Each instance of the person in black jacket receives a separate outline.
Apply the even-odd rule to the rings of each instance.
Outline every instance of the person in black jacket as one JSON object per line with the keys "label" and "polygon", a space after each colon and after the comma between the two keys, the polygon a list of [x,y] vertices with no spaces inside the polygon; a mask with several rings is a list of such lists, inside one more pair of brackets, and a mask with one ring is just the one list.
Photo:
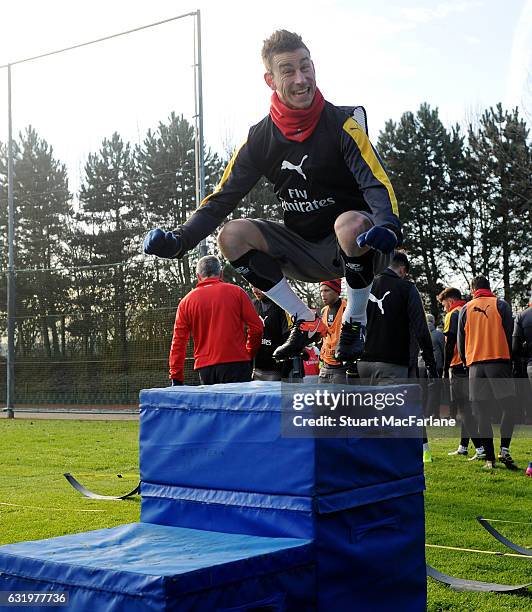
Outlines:
{"label": "person in black jacket", "polygon": [[[530,296],[528,308],[516,315],[514,323],[514,327],[512,341],[512,357],[514,365],[514,377],[519,378],[528,377],[531,386],[532,388],[532,285],[530,288]],[[530,391],[528,394],[523,388],[521,391],[524,397],[529,410],[532,403],[530,401]],[[525,471],[526,476],[532,477],[532,460]]]}
{"label": "person in black jacket", "polygon": [[273,354],[276,348],[284,343],[289,333],[289,324],[287,313],[281,309],[278,305],[273,302],[258,288],[252,286],[252,291],[255,298],[253,304],[257,313],[261,319],[264,326],[261,346],[254,360],[253,380],[272,381],[277,381],[281,380],[284,370],[284,365],[273,358]]}
{"label": "person in black jacket", "polygon": [[287,278],[310,282],[346,277],[347,305],[336,353],[337,361],[351,362],[362,354],[366,324],[366,307],[374,275],[387,267],[392,252],[402,239],[396,196],[382,163],[365,132],[365,128],[352,117],[352,109],[336,106],[325,100],[317,87],[314,63],[300,35],[280,29],[263,42],[262,57],[265,68],[264,80],[272,92],[269,115],[249,130],[248,137],[231,159],[217,187],[183,225],[170,232],[157,228],[149,232],[144,241],[144,253],[178,259],[213,232],[233,211],[241,200],[263,176],[273,185],[283,216],[283,224],[267,219],[233,219],[225,224],[218,237],[220,249],[231,264],[250,284],[258,288],[296,320],[287,341],[275,350],[274,357],[282,361],[301,354],[304,348],[325,334],[325,327],[318,316],[297,296],[287,282]]}
{"label": "person in black jacket", "polygon": [[396,252],[389,267],[374,279],[367,310],[368,324],[364,353],[357,366],[360,378],[369,379],[372,384],[407,378],[410,360],[411,344],[411,332],[419,345],[429,378],[433,379],[437,378],[437,372],[432,343],[420,294],[414,284],[405,278],[410,270],[407,256],[402,252]]}
{"label": "person in black jacket", "polygon": [[[430,392],[426,384],[426,370],[424,361],[420,353],[417,354],[418,359],[417,368],[419,377],[425,390],[424,397],[424,411],[426,416],[440,417],[440,407],[442,391],[442,387],[439,383],[431,385]],[[438,378],[442,376],[444,359],[445,335],[435,326],[435,316],[429,312],[426,316],[427,323],[432,342]]]}
{"label": "person in black jacket", "polygon": [[[532,286],[531,288],[531,294],[528,308],[517,314],[515,318],[512,340],[512,357],[516,366],[516,374],[528,377],[532,386]],[[521,364],[523,365],[521,373]]]}
{"label": "person in black jacket", "polygon": [[[408,379],[412,356],[412,343],[416,341],[424,361],[429,384],[437,379],[437,372],[431,336],[428,327],[424,309],[420,295],[413,282],[406,279],[409,271],[409,260],[404,252],[396,252],[389,267],[374,279],[367,310],[368,325],[364,352],[358,364],[358,372],[360,379],[368,379],[370,384],[392,384],[396,381]],[[425,431],[423,441],[423,463],[429,463],[433,461]]]}

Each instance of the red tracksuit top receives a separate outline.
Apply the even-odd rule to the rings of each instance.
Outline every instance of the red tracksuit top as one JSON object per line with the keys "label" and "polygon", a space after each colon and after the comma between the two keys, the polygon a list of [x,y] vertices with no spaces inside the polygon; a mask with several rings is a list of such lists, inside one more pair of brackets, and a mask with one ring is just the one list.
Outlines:
{"label": "red tracksuit top", "polygon": [[177,309],[173,336],[169,358],[169,378],[184,381],[184,362],[189,336],[192,335],[194,343],[194,370],[216,364],[245,361],[251,360],[257,352],[261,343],[263,325],[253,306],[250,298],[240,287],[224,282],[218,278],[209,278],[198,282],[196,287],[181,300]]}

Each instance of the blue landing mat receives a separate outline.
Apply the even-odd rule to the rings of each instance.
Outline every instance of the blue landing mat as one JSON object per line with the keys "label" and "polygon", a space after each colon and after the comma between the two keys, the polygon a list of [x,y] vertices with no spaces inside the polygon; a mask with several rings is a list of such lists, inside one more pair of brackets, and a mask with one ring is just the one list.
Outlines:
{"label": "blue landing mat", "polygon": [[[280,495],[307,496],[324,495],[423,475],[421,438],[291,438],[283,436],[281,425],[285,388],[311,390],[315,387],[304,385],[283,385],[277,382],[252,382],[194,387],[183,386],[140,391],[140,472],[142,481],[162,485]],[[409,390],[404,405],[396,407],[397,416],[416,414],[420,409],[419,388],[415,385],[386,386],[388,394]],[[352,387],[357,393],[374,392],[374,387]]]}
{"label": "blue landing mat", "polygon": [[150,610],[222,610],[260,600],[282,601],[286,609],[310,609],[314,595],[313,546],[308,540],[285,538],[271,538],[215,532],[140,523],[43,540],[0,546],[0,591],[69,592],[69,610],[141,611]]}

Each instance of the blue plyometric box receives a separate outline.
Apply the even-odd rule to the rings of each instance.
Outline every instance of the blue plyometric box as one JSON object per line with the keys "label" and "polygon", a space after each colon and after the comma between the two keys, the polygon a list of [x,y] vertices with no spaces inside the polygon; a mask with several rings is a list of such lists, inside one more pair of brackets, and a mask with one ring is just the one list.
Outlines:
{"label": "blue plyometric box", "polygon": [[[140,468],[142,481],[187,487],[308,496],[328,494],[423,475],[421,444],[419,439],[396,437],[295,438],[284,435],[281,422],[287,399],[294,388],[311,391],[315,388],[307,385],[290,385],[273,382],[254,382],[194,387],[174,387],[141,391]],[[398,408],[405,414],[412,414],[419,405],[419,387],[408,384],[408,401]],[[404,390],[404,386],[385,388],[388,394]],[[364,390],[375,391],[372,387],[356,387],[358,393]]]}
{"label": "blue plyometric box", "polygon": [[[317,438],[292,434],[284,428],[285,402],[297,385],[284,392],[278,383],[245,383],[199,387],[181,387],[144,391],[141,395],[140,458],[141,480],[141,523],[79,534],[0,547],[0,592],[19,591],[68,593],[70,610],[82,611],[141,612],[152,610],[243,612],[260,611],[384,612],[390,610],[420,612],[426,608],[423,490],[424,486],[420,438],[372,437]],[[396,415],[420,413],[418,387],[408,386],[408,400],[400,406]],[[405,389],[387,387],[388,393],[403,393]]]}
{"label": "blue plyometric box", "polygon": [[[317,607],[321,610],[425,610],[426,586],[424,547],[423,473],[421,440],[414,438],[334,438],[288,437],[282,433],[283,393],[279,382],[148,390],[141,393],[140,455],[142,506],[141,519],[146,522],[274,537],[311,538],[316,545]],[[418,388],[412,387],[407,405],[403,406],[405,414],[419,410]]]}
{"label": "blue plyometric box", "polygon": [[[315,575],[313,545],[307,540],[269,538],[204,531],[137,523],[113,528],[37,541],[0,546],[0,592],[29,592],[69,597],[67,605],[52,609],[92,612],[234,611],[259,610],[296,612],[315,610]],[[51,610],[49,606],[33,605],[32,610]]]}

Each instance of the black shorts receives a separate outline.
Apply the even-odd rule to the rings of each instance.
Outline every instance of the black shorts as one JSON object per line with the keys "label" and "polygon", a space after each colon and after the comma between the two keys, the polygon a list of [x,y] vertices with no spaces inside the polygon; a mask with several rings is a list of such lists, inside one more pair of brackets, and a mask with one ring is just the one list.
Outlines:
{"label": "black shorts", "polygon": [[[308,241],[281,223],[263,219],[248,219],[257,226],[267,243],[270,255],[280,263],[284,275],[289,278],[306,282],[319,282],[323,280],[331,280],[345,277],[344,263],[340,255],[340,250],[334,232],[317,242]],[[374,274],[378,274],[386,269],[391,261],[392,254],[384,254],[375,250],[374,265]]]}
{"label": "black shorts", "polygon": [[471,401],[498,400],[515,395],[515,387],[512,373],[511,362],[483,362],[473,363],[469,368],[469,392]]}
{"label": "black shorts", "polygon": [[450,389],[451,401],[457,403],[469,402],[469,373],[467,369],[462,366],[450,367]]}

